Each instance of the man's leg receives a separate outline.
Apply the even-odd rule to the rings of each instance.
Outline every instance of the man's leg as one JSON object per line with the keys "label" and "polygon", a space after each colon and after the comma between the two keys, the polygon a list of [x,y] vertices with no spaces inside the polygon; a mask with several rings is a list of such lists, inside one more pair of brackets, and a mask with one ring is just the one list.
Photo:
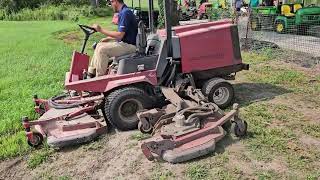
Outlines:
{"label": "man's leg", "polygon": [[96,76],[100,76],[105,75],[108,68],[109,60],[110,62],[110,57],[115,57],[133,53],[136,51],[136,47],[132,45],[121,42],[112,42],[104,43],[102,42],[97,45],[96,49],[92,58],[88,72],[91,73],[96,74]]}

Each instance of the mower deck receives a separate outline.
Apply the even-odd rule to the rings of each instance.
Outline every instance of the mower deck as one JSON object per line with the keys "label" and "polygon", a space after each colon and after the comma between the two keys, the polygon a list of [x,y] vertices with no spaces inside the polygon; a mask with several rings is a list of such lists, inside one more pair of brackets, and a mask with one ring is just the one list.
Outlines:
{"label": "mower deck", "polygon": [[23,117],[23,123],[27,136],[29,145],[35,147],[41,145],[45,137],[48,145],[55,148],[59,148],[90,141],[107,131],[107,125],[103,117],[101,110],[96,110],[96,108],[101,102],[101,96],[89,96],[91,95],[83,97],[79,96],[68,97],[70,96],[59,96],[64,98],[46,100],[35,98],[34,99],[36,105],[35,109],[40,115],[40,119],[31,122],[27,117]]}
{"label": "mower deck", "polygon": [[44,115],[39,118],[38,122],[45,121],[50,118],[57,118],[57,119],[43,125],[36,125],[35,128],[36,130],[47,137],[47,144],[52,147],[59,148],[66,146],[87,142],[92,140],[98,136],[106,132],[107,131],[106,124],[103,118],[95,119],[91,116],[86,113],[80,115],[73,118],[66,120],[62,120],[64,119],[59,120],[59,117],[66,115],[75,111],[79,110],[81,108],[73,108],[69,109],[51,109],[44,114]]}

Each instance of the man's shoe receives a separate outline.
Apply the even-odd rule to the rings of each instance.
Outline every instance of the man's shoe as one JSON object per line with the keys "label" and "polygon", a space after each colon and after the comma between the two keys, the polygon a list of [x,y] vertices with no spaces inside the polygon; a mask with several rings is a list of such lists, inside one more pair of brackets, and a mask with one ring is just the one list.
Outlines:
{"label": "man's shoe", "polygon": [[95,77],[95,75],[91,73],[87,72],[84,72],[83,75],[83,79],[90,79]]}

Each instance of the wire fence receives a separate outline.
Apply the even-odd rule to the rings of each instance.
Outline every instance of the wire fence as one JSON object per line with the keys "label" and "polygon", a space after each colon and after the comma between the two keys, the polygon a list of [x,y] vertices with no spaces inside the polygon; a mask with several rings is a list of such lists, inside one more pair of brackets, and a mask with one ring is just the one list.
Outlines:
{"label": "wire fence", "polygon": [[320,7],[313,5],[304,7],[301,5],[292,4],[286,6],[286,12],[282,6],[278,7],[272,6],[268,7],[264,6],[253,8],[244,7],[239,11],[235,11],[234,8],[220,9],[212,9],[212,13],[211,20],[217,20],[227,18],[231,18],[238,26],[240,40],[242,45],[242,49],[253,50],[268,48],[278,48],[290,51],[304,53],[308,56],[315,57],[315,59],[320,59]]}

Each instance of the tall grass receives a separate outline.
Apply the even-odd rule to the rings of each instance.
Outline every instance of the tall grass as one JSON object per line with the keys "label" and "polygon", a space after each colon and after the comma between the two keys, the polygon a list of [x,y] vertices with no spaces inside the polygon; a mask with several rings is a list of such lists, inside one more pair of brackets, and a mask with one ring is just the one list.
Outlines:
{"label": "tall grass", "polygon": [[[73,49],[79,50],[81,46],[83,36],[82,31],[78,28],[76,23],[68,21],[4,21],[0,23],[0,81],[0,161],[6,158],[24,154],[30,149],[26,142],[26,137],[22,127],[21,120],[21,116],[27,116],[31,119],[36,119],[38,118],[33,109],[32,94],[38,94],[40,98],[48,98],[60,92],[64,89],[63,85],[65,72],[69,71],[69,67]],[[100,18],[80,19],[78,23],[87,24],[98,23],[105,27],[112,29],[116,27],[111,25],[111,17],[106,18]],[[65,39],[63,35],[71,31],[80,37],[71,44],[67,44],[60,39]],[[98,33],[89,40],[88,44],[101,38]],[[91,55],[92,51],[89,45],[85,50]]]}
{"label": "tall grass", "polygon": [[111,16],[113,14],[112,9],[107,7],[101,8],[93,8],[90,6],[86,6],[78,7],[67,5],[62,5],[58,6],[43,6],[39,8],[31,10],[32,9],[23,9],[16,13],[7,14],[5,10],[0,10],[0,20],[18,21],[39,20],[68,20],[77,21],[82,17],[92,17],[96,16],[101,17]]}

